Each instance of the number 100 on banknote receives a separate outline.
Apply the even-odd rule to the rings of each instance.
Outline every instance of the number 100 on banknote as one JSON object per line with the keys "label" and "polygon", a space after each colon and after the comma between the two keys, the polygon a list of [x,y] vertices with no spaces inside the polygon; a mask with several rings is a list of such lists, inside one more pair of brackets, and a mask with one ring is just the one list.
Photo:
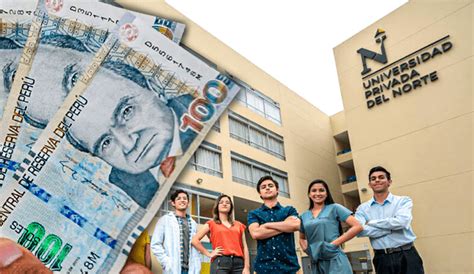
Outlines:
{"label": "number 100 on banknote", "polygon": [[230,103],[240,89],[231,79],[215,70],[162,35],[158,35],[133,15],[126,14],[95,56],[93,61],[79,73],[76,83],[59,110],[50,121],[14,175],[16,183],[8,185],[3,189],[0,198],[0,233],[16,240],[30,250],[46,265],[54,271],[79,273],[86,270],[90,273],[117,272],[121,269],[134,241],[153,218],[177,177],[214,123]]}

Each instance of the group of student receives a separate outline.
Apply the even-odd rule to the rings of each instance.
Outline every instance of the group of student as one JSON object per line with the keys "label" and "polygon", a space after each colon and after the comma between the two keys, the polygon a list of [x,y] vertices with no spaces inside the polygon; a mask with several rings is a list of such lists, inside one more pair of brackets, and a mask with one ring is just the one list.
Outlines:
{"label": "group of student", "polygon": [[[257,241],[257,255],[253,265],[254,271],[258,273],[295,273],[300,269],[295,248],[294,232],[299,231],[299,243],[302,250],[311,258],[311,273],[353,273],[348,258],[341,248],[342,244],[355,237],[369,237],[375,254],[373,261],[376,273],[392,274],[407,273],[424,273],[422,260],[414,246],[415,236],[411,227],[413,202],[409,197],[394,195],[388,191],[392,182],[390,173],[384,167],[376,166],[369,171],[369,185],[373,192],[373,198],[359,206],[355,214],[343,206],[334,202],[327,184],[322,180],[314,180],[309,184],[307,193],[309,200],[308,210],[299,215],[294,207],[281,205],[278,201],[279,184],[270,176],[264,176],[257,182],[257,190],[263,202],[262,206],[248,213],[248,229],[251,237]],[[183,190],[176,190],[171,196],[171,203],[175,210],[166,214],[159,219],[150,242],[151,250],[160,263],[164,273],[177,274],[200,273],[201,264],[199,252],[211,259],[211,273],[250,273],[250,258],[245,236],[246,225],[233,219],[233,201],[228,195],[222,194],[217,200],[213,210],[213,219],[209,221],[198,231],[196,222],[186,213],[189,203],[189,194]],[[201,239],[207,235],[212,245],[212,251],[208,251],[201,243]],[[340,222],[346,223],[350,228],[344,233]]]}

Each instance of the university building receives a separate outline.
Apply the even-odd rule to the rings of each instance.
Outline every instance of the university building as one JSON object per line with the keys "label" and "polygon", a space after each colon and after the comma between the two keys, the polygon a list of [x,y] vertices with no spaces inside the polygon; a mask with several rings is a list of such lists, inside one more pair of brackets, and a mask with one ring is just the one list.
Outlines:
{"label": "university building", "polygon": [[[308,208],[307,185],[317,177],[328,182],[335,201],[354,211],[361,202],[369,200],[372,194],[367,177],[369,169],[375,165],[382,165],[392,172],[393,183],[390,190],[395,194],[410,196],[414,202],[412,226],[417,236],[415,244],[424,261],[426,273],[473,273],[473,212],[472,145],[473,109],[472,88],[473,62],[472,29],[473,1],[469,0],[427,2],[412,0],[335,47],[334,52],[344,107],[343,111],[330,117],[322,112],[224,44],[162,0],[144,3],[130,0],[116,1],[127,8],[176,20],[187,25],[182,45],[220,71],[228,73],[243,89],[206,138],[176,182],[174,188],[185,188],[191,195],[190,215],[201,225],[212,218],[212,206],[221,192],[233,197],[235,218],[246,224],[247,213],[261,205],[261,200],[256,190],[256,182],[262,175],[271,174],[280,184],[280,202],[284,205],[292,205],[301,213]],[[365,238],[355,238],[345,244],[344,249],[351,261],[354,271],[364,273],[372,270],[372,255],[369,241]],[[309,273],[309,259],[296,244],[302,273]],[[160,215],[173,208],[165,202],[149,227],[151,234]],[[256,256],[256,242],[247,235],[251,256]],[[204,258],[202,274],[209,270],[209,261]],[[159,264],[153,259],[153,271],[160,272]]]}

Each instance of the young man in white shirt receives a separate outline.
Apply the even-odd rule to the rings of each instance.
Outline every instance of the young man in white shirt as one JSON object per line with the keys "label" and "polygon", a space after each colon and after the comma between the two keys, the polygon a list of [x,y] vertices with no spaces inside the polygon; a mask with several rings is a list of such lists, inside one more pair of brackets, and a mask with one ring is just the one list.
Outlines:
{"label": "young man in white shirt", "polygon": [[157,224],[151,240],[151,248],[153,253],[157,258],[163,269],[163,274],[196,274],[200,273],[201,265],[200,256],[197,250],[191,244],[191,239],[196,233],[196,222],[186,213],[189,203],[189,194],[183,190],[179,189],[174,192],[171,196],[171,203],[175,210],[174,212],[170,212],[160,218]]}

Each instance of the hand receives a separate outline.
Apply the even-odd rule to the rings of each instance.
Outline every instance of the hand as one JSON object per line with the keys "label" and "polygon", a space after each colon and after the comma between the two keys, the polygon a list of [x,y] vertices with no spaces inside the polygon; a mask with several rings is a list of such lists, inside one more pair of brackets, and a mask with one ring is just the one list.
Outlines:
{"label": "hand", "polygon": [[[0,238],[0,274],[19,273],[52,274],[52,272],[41,263],[38,258],[34,256],[31,252],[21,246],[10,240],[5,238]],[[128,262],[121,271],[121,274],[135,273],[142,274],[153,274],[150,270],[143,265],[132,262]]]}
{"label": "hand", "polygon": [[333,241],[329,243],[337,247],[340,245],[335,242],[337,241]]}
{"label": "hand", "polygon": [[220,247],[216,247],[216,249],[215,249],[209,254],[209,258],[211,258],[211,259],[217,256],[220,256],[222,254],[223,250],[223,248],[219,246]]}
{"label": "hand", "polygon": [[0,238],[0,273],[4,274],[11,273],[41,273],[39,274],[48,273],[52,273],[49,269],[44,266],[31,252],[12,241],[8,239],[4,238]]}
{"label": "hand", "polygon": [[245,267],[242,272],[242,274],[250,274],[250,269],[247,267]]}
{"label": "hand", "polygon": [[298,225],[298,227],[300,223],[300,219],[296,216],[289,216],[291,217],[287,219],[286,222],[290,221],[290,224],[294,225]]}
{"label": "hand", "polygon": [[151,270],[144,265],[130,261],[129,263],[128,261],[121,271],[120,274],[152,274]]}
{"label": "hand", "polygon": [[308,248],[308,244],[306,239],[300,239],[299,241],[301,249],[304,251],[306,251]]}

